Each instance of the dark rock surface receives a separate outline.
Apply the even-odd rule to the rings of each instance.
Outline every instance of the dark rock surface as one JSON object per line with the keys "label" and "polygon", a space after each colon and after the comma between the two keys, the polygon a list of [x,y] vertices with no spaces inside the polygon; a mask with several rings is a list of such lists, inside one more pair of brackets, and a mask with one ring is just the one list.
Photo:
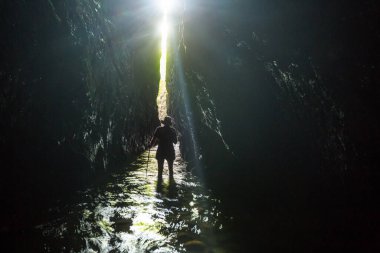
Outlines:
{"label": "dark rock surface", "polygon": [[[38,199],[46,200],[59,194],[68,194],[67,190],[77,189],[92,181],[97,176],[111,169],[145,149],[154,127],[158,124],[155,101],[158,61],[157,52],[158,37],[145,37],[151,42],[143,44],[137,39],[132,43],[130,39],[139,38],[150,23],[140,24],[139,29],[127,30],[124,24],[132,22],[134,17],[126,15],[125,11],[136,9],[138,5],[121,6],[117,1],[110,2],[96,1],[71,1],[39,0],[35,1],[1,1],[0,6],[1,17],[0,29],[2,34],[0,64],[1,91],[0,106],[0,125],[1,139],[0,146],[2,174],[1,179],[2,195],[11,208],[10,213],[17,213],[29,205],[32,210],[43,203],[32,203]],[[19,203],[14,204],[14,199],[19,199]]]}
{"label": "dark rock surface", "polygon": [[[242,244],[259,237],[251,247],[266,252],[301,249],[316,250],[341,250],[371,252],[377,247],[375,236],[379,231],[372,226],[374,211],[379,210],[378,191],[379,120],[377,116],[379,105],[379,89],[376,84],[379,80],[377,55],[380,36],[378,29],[378,9],[375,1],[272,1],[197,1],[187,6],[179,34],[181,63],[174,64],[172,107],[182,133],[183,143],[190,143],[182,150],[198,162],[209,186],[219,192],[232,213],[238,213],[238,222],[250,224],[252,228],[242,235]],[[283,236],[283,242],[273,240]],[[179,107],[179,101],[184,101],[185,105]],[[192,148],[195,139],[196,153]]]}
{"label": "dark rock surface", "polygon": [[[235,237],[254,252],[324,252],[335,251],[378,252],[379,201],[377,197],[379,173],[379,122],[377,114],[380,107],[378,46],[380,41],[378,3],[374,0],[355,1],[281,0],[194,0],[186,2],[186,9],[177,11],[173,18],[178,32],[173,39],[169,56],[169,114],[174,116],[180,135],[182,155],[202,181],[220,197],[224,211],[236,219]],[[1,205],[8,207],[2,210],[7,221],[0,231],[21,231],[27,223],[33,224],[34,215],[52,199],[63,196],[99,178],[146,148],[147,142],[158,122],[155,101],[159,76],[159,37],[154,32],[158,13],[147,8],[149,1],[45,0],[23,1],[0,1],[0,26],[2,37],[0,41],[0,105]],[[121,219],[114,229],[125,231],[129,229],[128,221]]]}

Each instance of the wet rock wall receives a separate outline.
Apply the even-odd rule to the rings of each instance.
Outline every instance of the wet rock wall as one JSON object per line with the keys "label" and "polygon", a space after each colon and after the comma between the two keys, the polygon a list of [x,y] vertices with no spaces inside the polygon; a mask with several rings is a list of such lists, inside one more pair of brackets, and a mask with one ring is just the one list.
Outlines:
{"label": "wet rock wall", "polygon": [[[375,243],[372,236],[375,232],[370,220],[379,203],[375,196],[377,191],[379,142],[379,119],[375,116],[379,107],[378,69],[379,65],[375,55],[380,36],[376,26],[379,17],[375,1],[325,1],[211,1],[188,4],[180,26],[179,40],[182,69],[174,65],[173,76],[183,76],[172,83],[186,83],[186,92],[178,85],[178,94],[188,94],[191,113],[178,106],[178,96],[173,98],[173,108],[185,142],[192,142],[189,117],[195,122],[198,156],[202,162],[205,179],[210,187],[220,194],[225,202],[231,204],[225,208],[238,217],[236,223],[253,224],[245,239],[263,236],[256,249],[267,251],[271,249],[294,249],[271,239],[284,237],[283,229],[274,224],[282,224],[293,233],[285,236],[287,241],[294,241],[297,247],[319,249],[372,249]],[[262,221],[266,230],[270,226],[271,236],[266,237],[260,229]],[[357,231],[363,231],[363,236],[349,241]],[[257,213],[268,215],[267,219],[255,220]],[[327,232],[331,234],[329,239],[323,239]],[[184,152],[195,154],[191,149]],[[344,235],[336,231],[345,231]]]}
{"label": "wet rock wall", "polygon": [[156,47],[151,46],[159,43],[152,38],[149,44],[143,44],[135,39],[150,24],[140,24],[139,31],[131,29],[130,23],[135,19],[129,12],[138,7],[130,2],[84,0],[56,1],[52,0],[36,1],[4,1],[0,2],[1,21],[0,26],[2,36],[0,68],[1,88],[0,122],[1,140],[0,146],[2,174],[1,185],[6,188],[10,198],[19,191],[22,196],[31,189],[39,191],[43,194],[53,189],[60,191],[78,188],[91,181],[93,177],[114,168],[144,149],[157,122],[155,99],[158,79],[158,52]]}
{"label": "wet rock wall", "polygon": [[377,27],[379,14],[376,1],[258,1],[197,1],[187,2],[186,9],[180,18],[178,39],[180,64],[173,64],[172,99],[171,108],[182,136],[182,143],[196,144],[183,148],[183,152],[201,168],[200,176],[221,198],[225,212],[236,217],[237,240],[252,250],[269,252],[338,251],[357,251],[370,252],[379,247],[374,236],[379,233],[373,225],[379,205],[377,198],[378,187],[379,121],[377,115],[379,104],[377,45],[380,37]]}

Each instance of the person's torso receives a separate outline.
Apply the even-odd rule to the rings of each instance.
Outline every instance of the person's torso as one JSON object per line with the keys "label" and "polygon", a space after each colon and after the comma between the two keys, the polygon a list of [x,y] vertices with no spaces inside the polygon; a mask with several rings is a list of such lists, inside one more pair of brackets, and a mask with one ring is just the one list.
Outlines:
{"label": "person's torso", "polygon": [[159,141],[158,144],[160,149],[161,148],[169,149],[173,148],[173,143],[175,138],[175,134],[173,129],[169,127],[165,126],[164,127],[160,127],[158,130],[158,134],[157,137]]}

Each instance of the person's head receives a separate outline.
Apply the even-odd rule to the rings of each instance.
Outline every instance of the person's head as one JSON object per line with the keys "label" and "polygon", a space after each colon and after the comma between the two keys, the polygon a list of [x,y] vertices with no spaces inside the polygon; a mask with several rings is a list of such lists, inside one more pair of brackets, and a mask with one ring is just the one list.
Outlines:
{"label": "person's head", "polygon": [[172,124],[172,118],[170,116],[166,116],[164,119],[164,120],[161,121],[163,125],[164,124],[166,126],[171,126]]}

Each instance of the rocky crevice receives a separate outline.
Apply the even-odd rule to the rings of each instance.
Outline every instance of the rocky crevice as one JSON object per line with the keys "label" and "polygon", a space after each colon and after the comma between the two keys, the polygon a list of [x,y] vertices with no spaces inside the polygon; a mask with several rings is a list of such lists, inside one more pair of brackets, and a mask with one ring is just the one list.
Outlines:
{"label": "rocky crevice", "polygon": [[[142,66],[136,56],[136,51],[129,46],[128,40],[134,34],[127,34],[115,14],[118,4],[95,0],[45,1],[2,1],[1,6],[1,30],[3,35],[0,66],[1,90],[1,105],[0,109],[2,138],[0,146],[4,168],[8,172],[1,186],[13,188],[15,184],[33,186],[49,185],[49,187],[66,189],[80,186],[90,181],[93,175],[110,170],[122,162],[145,149],[151,134],[157,122],[155,99],[156,88],[153,80],[158,79],[158,74],[151,70],[141,75]],[[155,68],[157,64],[154,55],[144,58],[146,68]]]}

